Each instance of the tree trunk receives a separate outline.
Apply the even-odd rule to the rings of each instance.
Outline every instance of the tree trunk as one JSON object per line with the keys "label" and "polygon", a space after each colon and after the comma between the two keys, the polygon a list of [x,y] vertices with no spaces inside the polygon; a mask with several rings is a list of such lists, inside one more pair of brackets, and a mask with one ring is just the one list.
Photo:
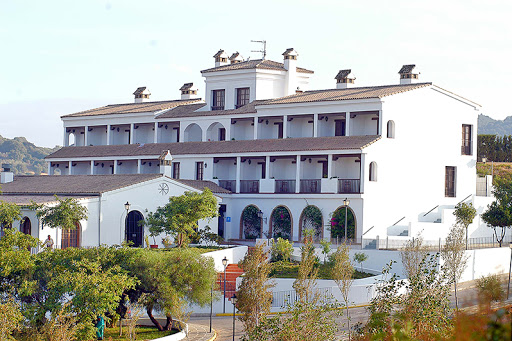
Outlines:
{"label": "tree trunk", "polygon": [[159,331],[164,331],[164,329],[161,325],[154,317],[152,313],[152,307],[148,307],[146,311],[148,316],[152,322],[156,327]]}
{"label": "tree trunk", "polygon": [[173,320],[171,315],[170,314],[166,314],[166,324],[164,328],[164,329],[169,331],[172,330],[173,324]]}
{"label": "tree trunk", "polygon": [[456,310],[458,310],[458,306],[457,291],[457,282],[455,279],[454,282],[455,296]]}

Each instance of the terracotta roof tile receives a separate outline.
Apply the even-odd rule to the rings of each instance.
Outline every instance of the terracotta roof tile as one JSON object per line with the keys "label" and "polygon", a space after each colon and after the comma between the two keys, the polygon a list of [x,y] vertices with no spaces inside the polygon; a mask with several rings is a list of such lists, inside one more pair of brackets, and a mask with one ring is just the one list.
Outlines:
{"label": "terracotta roof tile", "polygon": [[238,153],[269,152],[294,152],[324,150],[345,150],[362,149],[380,139],[380,136],[370,135],[365,136],[312,137],[304,138],[270,139],[225,141],[167,143],[148,144],[140,145],[136,144],[126,145],[93,146],[71,147],[64,147],[57,151],[46,157],[46,159],[79,158],[138,156],[160,156],[162,152],[169,149],[172,155],[211,154]]}
{"label": "terracotta roof tile", "polygon": [[359,87],[343,89],[333,89],[309,91],[267,101],[260,104],[264,105],[283,104],[328,101],[333,101],[354,100],[361,99],[380,98],[432,85],[432,83],[417,83],[415,84],[401,84],[381,86],[363,87]]}
{"label": "terracotta roof tile", "polygon": [[[220,71],[226,71],[246,69],[266,69],[273,70],[286,71],[283,63],[273,61],[264,59],[258,59],[256,60],[245,61],[237,63],[221,66],[203,70],[202,69],[201,73],[215,72]],[[314,71],[308,70],[303,68],[297,67],[297,72],[304,73],[314,73]]]}
{"label": "terracotta roof tile", "polygon": [[162,174],[125,174],[121,175],[72,175],[50,176],[15,176],[13,182],[2,184],[2,194],[11,195],[27,194],[34,195],[46,194],[51,195],[55,194],[60,195],[72,194],[75,195],[95,195],[154,179],[162,176]]}
{"label": "terracotta roof tile", "polygon": [[403,65],[401,69],[400,69],[398,73],[400,74],[407,73],[411,73],[416,66],[415,64],[411,64],[407,65]]}
{"label": "terracotta roof tile", "polygon": [[109,105],[102,107],[89,110],[66,115],[60,117],[71,117],[94,116],[100,115],[123,114],[134,113],[151,112],[155,112],[197,102],[202,100],[199,97],[198,99],[176,100],[169,101],[147,102],[137,103],[115,104]]}
{"label": "terracotta roof tile", "polygon": [[[23,194],[17,195],[4,194],[0,194],[0,200],[5,202],[12,203],[22,206],[30,205],[33,201],[38,204],[43,204],[56,202],[54,195],[32,195],[28,194],[24,195]],[[62,198],[68,198],[83,199],[94,198],[91,196],[80,196],[67,195],[58,197]]]}
{"label": "terracotta roof tile", "polygon": [[211,181],[197,180],[175,179],[174,180],[183,184],[187,186],[202,190],[206,188],[210,189],[214,194],[228,194],[232,193],[232,192],[219,186]]}
{"label": "terracotta roof tile", "polygon": [[267,102],[267,100],[256,100],[237,109],[227,110],[203,111],[195,111],[207,105],[203,103],[191,104],[176,107],[156,117],[156,119],[173,118],[192,116],[196,117],[199,116],[205,116],[228,115],[242,114],[251,113],[257,113],[255,106]]}
{"label": "terracotta roof tile", "polygon": [[340,70],[336,76],[335,79],[341,79],[345,78],[351,73],[351,69],[347,69],[343,70]]}

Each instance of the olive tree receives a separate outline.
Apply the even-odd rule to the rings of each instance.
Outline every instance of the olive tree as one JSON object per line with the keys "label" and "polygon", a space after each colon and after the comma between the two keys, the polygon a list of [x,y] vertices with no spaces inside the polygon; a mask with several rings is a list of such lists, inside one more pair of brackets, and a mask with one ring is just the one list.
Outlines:
{"label": "olive tree", "polygon": [[467,204],[463,202],[456,204],[454,214],[456,218],[456,224],[464,228],[465,230],[465,241],[466,239],[465,245],[466,251],[468,247],[468,227],[473,221],[476,215],[476,209],[474,208],[472,203]]}
{"label": "olive tree", "polygon": [[180,196],[169,197],[169,203],[162,207],[158,207],[155,212],[150,212],[146,218],[145,223],[149,228],[150,232],[155,235],[163,233],[173,236],[176,244],[180,247],[185,246],[189,237],[194,234],[197,227],[197,221],[204,219],[210,219],[218,216],[217,201],[215,197],[209,189],[205,188],[202,193],[193,192],[189,191]]}

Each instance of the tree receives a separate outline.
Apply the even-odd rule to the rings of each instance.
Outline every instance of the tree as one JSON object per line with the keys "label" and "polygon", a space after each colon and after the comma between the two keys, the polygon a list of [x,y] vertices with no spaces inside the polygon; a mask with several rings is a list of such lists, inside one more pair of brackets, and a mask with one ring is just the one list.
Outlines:
{"label": "tree", "polygon": [[[204,257],[196,250],[185,248],[179,248],[159,252],[148,249],[134,249],[122,263],[122,267],[133,277],[137,278],[138,282],[134,289],[126,291],[131,302],[139,302],[144,305],[148,316],[153,323],[160,331],[172,329],[173,317],[184,317],[184,309],[187,302],[198,304],[202,306],[210,303],[211,295],[211,289],[216,280],[216,272],[214,266],[213,259]],[[153,316],[153,310],[162,311],[168,318],[164,327]]]}
{"label": "tree", "polygon": [[16,340],[12,337],[12,333],[17,330],[19,330],[20,325],[23,319],[23,316],[20,311],[20,307],[18,303],[14,302],[11,298],[0,303],[0,340]]}
{"label": "tree", "polygon": [[[501,247],[506,231],[506,229],[512,227],[512,181],[502,180],[496,180],[495,188],[492,194],[495,196],[496,200],[489,205],[488,208],[481,216],[486,223],[493,228],[494,234],[499,245]],[[498,232],[497,228],[502,230]]]}
{"label": "tree", "polygon": [[360,264],[361,268],[361,272],[363,272],[363,262],[367,260],[368,259],[368,255],[362,252],[356,252],[354,255],[354,261]]}
{"label": "tree", "polygon": [[338,247],[332,258],[333,262],[333,266],[331,270],[331,275],[338,287],[345,303],[346,314],[348,323],[348,327],[349,341],[351,338],[350,322],[349,305],[349,294],[351,286],[353,282],[353,277],[354,269],[350,261],[349,250],[346,244],[343,244]]}
{"label": "tree", "polygon": [[22,216],[21,215],[20,207],[17,204],[5,202],[0,200],[0,224],[1,224],[6,227],[11,227],[14,221],[17,220],[21,220]]}
{"label": "tree", "polygon": [[268,261],[268,251],[265,253],[263,244],[257,244],[244,258],[239,264],[245,273],[237,293],[237,308],[243,314],[240,318],[244,326],[244,332],[248,335],[253,336],[255,328],[257,327],[262,316],[267,316],[270,311],[273,294],[270,289],[276,284],[269,282],[269,276],[271,269],[271,265]]}
{"label": "tree", "polygon": [[197,228],[197,221],[204,219],[210,219],[218,216],[217,201],[215,197],[209,189],[205,188],[202,193],[192,192],[185,192],[182,196],[169,197],[169,203],[162,207],[158,207],[154,213],[150,211],[144,223],[149,227],[150,232],[154,234],[166,233],[174,237],[176,244],[180,247],[186,245],[186,240],[193,234]]}
{"label": "tree", "polygon": [[289,262],[292,254],[293,252],[293,243],[288,240],[289,239],[284,239],[280,237],[278,237],[276,242],[272,241],[271,256],[271,258],[273,262],[282,261]]}
{"label": "tree", "polygon": [[457,288],[457,284],[461,277],[467,265],[468,256],[466,256],[464,242],[464,232],[463,227],[457,225],[453,225],[445,241],[445,244],[441,252],[441,256],[444,262],[444,266],[449,278],[454,282],[456,308],[458,309]]}
{"label": "tree", "polygon": [[423,239],[420,234],[417,237],[407,241],[404,247],[400,251],[400,255],[404,269],[404,274],[409,278],[413,277],[420,268],[419,267],[420,263],[424,260],[427,255],[427,251],[423,244]]}
{"label": "tree", "polygon": [[324,256],[324,263],[326,263],[326,258],[330,252],[331,250],[331,243],[329,240],[325,239],[324,239],[320,241],[320,244],[322,249],[322,253]]}
{"label": "tree", "polygon": [[48,226],[52,228],[72,229],[76,229],[76,223],[87,218],[87,208],[81,205],[77,199],[73,198],[68,198],[62,199],[55,195],[57,203],[56,205],[49,206],[41,204],[32,203],[30,207],[36,211],[36,215],[41,221],[42,225]]}
{"label": "tree", "polygon": [[456,224],[464,227],[466,234],[465,238],[466,240],[466,251],[468,247],[468,227],[473,221],[476,215],[476,209],[474,208],[472,203],[467,204],[463,202],[456,204],[454,213],[453,213],[456,217]]}

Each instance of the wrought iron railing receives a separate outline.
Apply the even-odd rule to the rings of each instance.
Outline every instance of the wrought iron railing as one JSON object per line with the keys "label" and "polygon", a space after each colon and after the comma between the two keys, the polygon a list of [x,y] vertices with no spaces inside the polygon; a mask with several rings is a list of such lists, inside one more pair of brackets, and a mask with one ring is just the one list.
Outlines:
{"label": "wrought iron railing", "polygon": [[259,180],[241,180],[240,183],[240,193],[259,193]]}
{"label": "wrought iron railing", "polygon": [[358,179],[338,179],[338,193],[346,194],[359,193],[360,193],[360,180]]}
{"label": "wrought iron railing", "polygon": [[296,180],[275,180],[275,193],[295,193]]}
{"label": "wrought iron railing", "polygon": [[301,179],[300,182],[300,192],[303,193],[320,193],[321,191],[321,180],[319,179]]}
{"label": "wrought iron railing", "polygon": [[230,191],[235,192],[236,190],[236,180],[219,180],[219,186]]}

